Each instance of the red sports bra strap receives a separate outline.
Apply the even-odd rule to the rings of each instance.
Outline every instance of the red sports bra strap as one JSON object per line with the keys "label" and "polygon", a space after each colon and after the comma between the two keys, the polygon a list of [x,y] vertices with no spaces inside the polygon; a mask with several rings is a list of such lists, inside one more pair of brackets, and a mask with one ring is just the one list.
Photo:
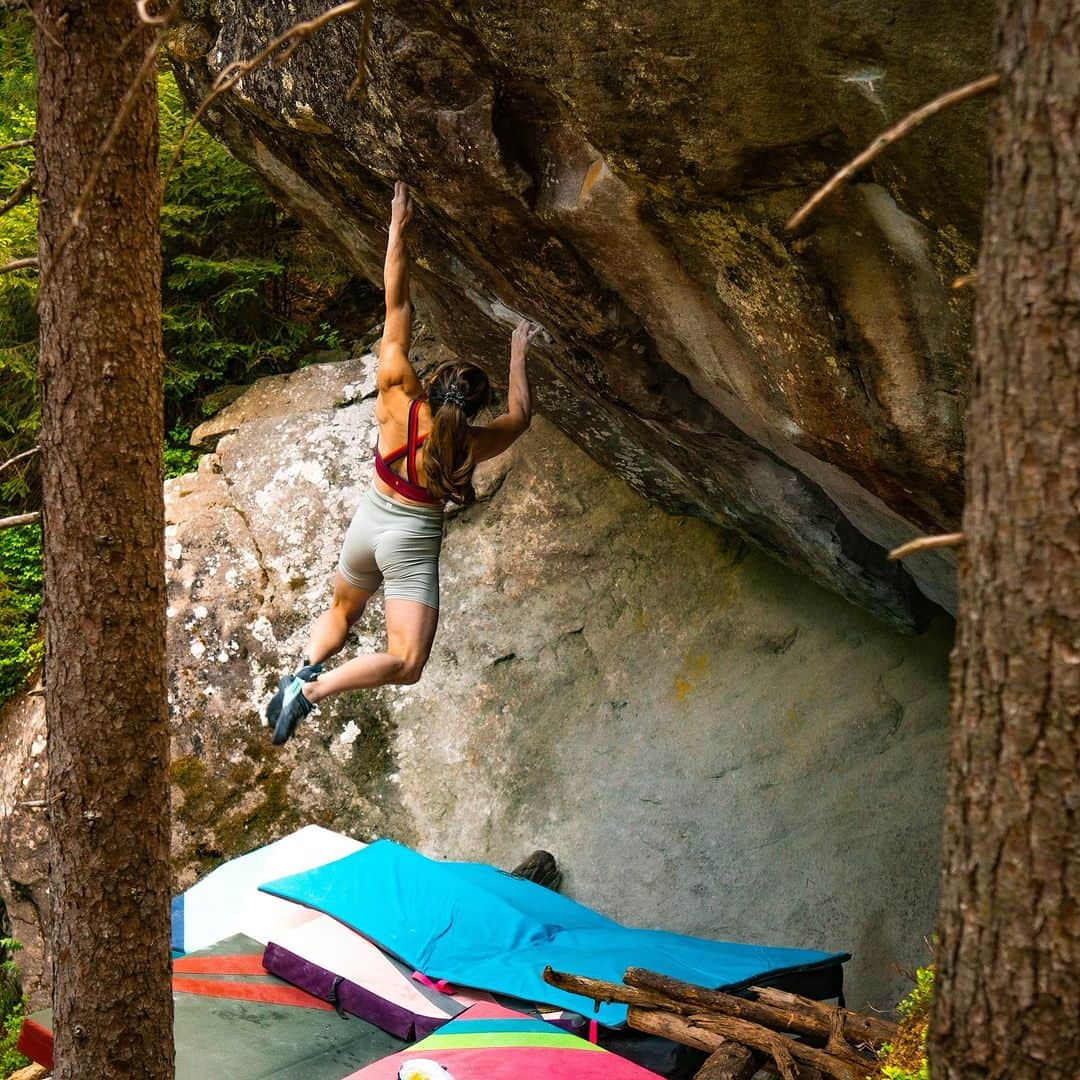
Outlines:
{"label": "red sports bra strap", "polygon": [[412,401],[409,414],[407,440],[407,470],[409,482],[420,487],[416,466],[416,453],[427,437],[417,438],[419,420],[418,413],[423,399],[417,398]]}
{"label": "red sports bra strap", "polygon": [[409,483],[418,484],[415,459],[416,455],[416,446],[417,412],[419,404],[419,399],[414,399],[410,405],[407,434],[407,471]]}

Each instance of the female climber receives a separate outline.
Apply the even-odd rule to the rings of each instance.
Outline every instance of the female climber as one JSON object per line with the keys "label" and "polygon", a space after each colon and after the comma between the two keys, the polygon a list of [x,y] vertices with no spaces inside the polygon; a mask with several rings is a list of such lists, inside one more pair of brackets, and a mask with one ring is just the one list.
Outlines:
{"label": "female climber", "polygon": [[[417,682],[428,658],[438,622],[439,590],[438,568],[446,501],[467,503],[476,499],[472,481],[475,464],[502,453],[528,428],[532,412],[525,360],[539,326],[523,321],[512,336],[507,411],[487,425],[473,427],[469,422],[492,398],[485,372],[470,363],[441,364],[422,386],[408,359],[411,329],[408,258],[404,233],[413,213],[409,188],[400,181],[395,186],[384,272],[386,316],[377,369],[375,476],[346,533],[335,578],[331,607],[314,622],[302,667],[283,677],[265,712],[276,744],[284,743],[319,700],[343,691]],[[325,673],[322,663],[342,649],[349,631],[380,584],[384,585],[387,651],[359,656]]]}

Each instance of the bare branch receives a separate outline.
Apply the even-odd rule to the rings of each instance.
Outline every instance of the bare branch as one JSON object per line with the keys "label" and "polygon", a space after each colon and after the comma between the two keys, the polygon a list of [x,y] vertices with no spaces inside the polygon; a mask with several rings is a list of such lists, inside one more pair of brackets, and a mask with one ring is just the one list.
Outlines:
{"label": "bare branch", "polygon": [[154,15],[149,12],[148,7],[149,0],[136,0],[136,7],[139,18],[145,24],[153,26],[164,26],[168,22],[169,14],[163,15]]}
{"label": "bare branch", "polygon": [[274,39],[248,60],[231,62],[218,74],[211,90],[200,103],[183,132],[163,173],[162,186],[167,183],[175,167],[184,146],[198,122],[216,98],[236,84],[242,76],[252,71],[272,56],[281,47],[286,46],[277,62],[282,62],[290,56],[303,39],[334,19],[357,9],[371,0],[347,0],[312,19],[298,23]]}
{"label": "bare branch", "polygon": [[0,518],[0,530],[38,522],[42,516],[39,511],[25,514],[12,516],[13,517]]}
{"label": "bare branch", "polygon": [[39,259],[36,257],[30,257],[13,260],[6,264],[0,266],[0,275],[11,272],[23,269],[39,268]]}
{"label": "bare branch", "polygon": [[0,153],[12,149],[35,145],[35,140],[32,136],[31,138],[16,140],[0,145]]}
{"label": "bare branch", "polygon": [[31,0],[23,0],[22,5],[27,10],[35,24],[49,40],[54,45],[58,48],[62,48],[61,44],[55,36],[50,31],[43,20],[38,15],[35,10]]}
{"label": "bare branch", "polygon": [[788,231],[795,231],[818,206],[834,193],[842,184],[876,157],[889,145],[899,140],[924,121],[946,108],[995,88],[1001,83],[1001,75],[995,73],[981,78],[944,94],[915,110],[897,124],[881,134],[861,153],[837,172],[790,218],[786,225]]}
{"label": "bare branch", "polygon": [[356,95],[361,102],[366,96],[366,76],[367,60],[370,44],[373,9],[373,0],[367,0],[364,6],[357,65],[357,73],[346,94],[346,100],[351,101]]}
{"label": "bare branch", "polygon": [[888,555],[888,560],[893,561],[899,560],[918,552],[940,548],[961,546],[966,540],[965,534],[961,532],[917,538],[890,551]]}
{"label": "bare branch", "polygon": [[19,185],[11,196],[2,204],[0,204],[0,216],[2,216],[26,199],[33,189],[34,182],[35,178],[34,173],[30,173]]}
{"label": "bare branch", "polygon": [[956,277],[951,284],[951,289],[960,289],[966,287],[972,286],[976,283],[977,277],[977,273],[974,272]]}
{"label": "bare branch", "polygon": [[0,473],[17,463],[38,453],[41,447],[35,447],[16,455],[0,464]]}

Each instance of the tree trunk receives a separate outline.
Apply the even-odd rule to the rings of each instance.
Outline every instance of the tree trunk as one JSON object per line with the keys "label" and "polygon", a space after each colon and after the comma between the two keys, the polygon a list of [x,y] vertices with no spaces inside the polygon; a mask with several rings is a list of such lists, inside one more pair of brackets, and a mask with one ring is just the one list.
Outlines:
{"label": "tree trunk", "polygon": [[1080,1076],[1080,436],[1080,22],[1080,0],[1000,0],[999,69],[1005,77],[994,123],[991,183],[979,269],[973,392],[968,421],[966,546],[961,575],[961,609],[952,672],[952,725],[939,930],[937,990],[931,1028],[933,1078],[1070,1079]]}
{"label": "tree trunk", "polygon": [[40,297],[46,624],[46,693],[51,851],[56,1080],[110,1076],[173,1077],[172,1010],[169,965],[169,847],[168,736],[165,700],[162,450],[163,431],[156,83],[152,72],[137,89],[135,106],[110,152],[78,229],[54,262],[57,241],[67,227],[93,160],[152,39],[130,0],[35,0],[38,88],[37,167],[40,189],[39,249],[44,280]]}

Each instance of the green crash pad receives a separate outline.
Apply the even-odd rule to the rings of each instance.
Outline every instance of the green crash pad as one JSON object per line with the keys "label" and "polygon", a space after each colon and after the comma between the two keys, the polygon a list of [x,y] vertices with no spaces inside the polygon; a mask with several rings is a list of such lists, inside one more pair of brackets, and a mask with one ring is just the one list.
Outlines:
{"label": "green crash pad", "polygon": [[[349,1072],[403,1049],[407,1045],[360,1019],[319,1008],[254,1001],[176,990],[176,986],[199,984],[226,994],[237,984],[283,988],[293,993],[287,983],[269,974],[195,973],[185,971],[174,974],[174,1032],[176,1048],[176,1080],[206,1080],[210,1077],[226,1077],[233,1080],[339,1080]],[[262,957],[263,945],[241,934],[183,957],[185,968],[201,957]],[[51,1031],[51,1012],[44,1010],[31,1018]]]}

